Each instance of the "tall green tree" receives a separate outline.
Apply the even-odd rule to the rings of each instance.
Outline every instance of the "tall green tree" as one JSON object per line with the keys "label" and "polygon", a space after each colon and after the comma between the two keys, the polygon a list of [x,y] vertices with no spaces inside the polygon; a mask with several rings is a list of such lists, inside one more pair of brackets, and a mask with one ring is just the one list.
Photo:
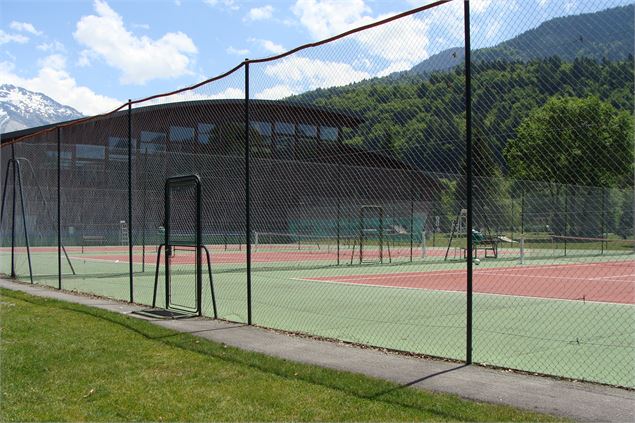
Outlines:
{"label": "tall green tree", "polygon": [[534,110],[521,123],[517,131],[517,137],[509,141],[504,151],[511,175],[517,178],[578,185],[612,187],[631,186],[634,166],[633,118],[627,111],[619,111],[610,104],[595,97],[579,98],[572,97],[554,98],[550,99],[545,105]]}

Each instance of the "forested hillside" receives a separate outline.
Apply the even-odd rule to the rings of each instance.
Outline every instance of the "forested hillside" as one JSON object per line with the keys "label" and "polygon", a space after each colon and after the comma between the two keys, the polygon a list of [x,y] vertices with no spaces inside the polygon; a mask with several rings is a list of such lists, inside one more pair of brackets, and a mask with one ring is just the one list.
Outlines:
{"label": "forested hillside", "polygon": [[[307,93],[298,99],[357,113],[364,118],[364,123],[357,129],[345,134],[345,142],[392,154],[425,170],[443,173],[457,171],[463,159],[464,97],[464,77],[462,67],[448,72],[436,72],[427,77],[410,75],[399,80],[379,80],[369,83]],[[631,114],[633,109],[634,75],[634,64],[632,55],[625,60],[612,62],[580,58],[568,63],[556,57],[533,60],[527,63],[498,61],[477,63],[473,67],[473,117],[475,137],[486,146],[504,174],[509,170],[503,152],[509,140],[514,139],[519,125],[534,110],[544,105],[551,97],[574,97],[579,98],[596,97],[620,111]]]}
{"label": "forested hillside", "polygon": [[[479,159],[485,164],[478,170],[485,176],[506,175],[530,179],[545,177],[518,166],[523,160],[517,154],[533,154],[532,149],[522,150],[517,142],[515,153],[507,145],[518,136],[518,130],[523,122],[533,118],[551,101],[562,99],[565,105],[557,113],[575,114],[577,109],[592,110],[615,119],[614,125],[621,127],[621,132],[601,135],[625,140],[632,131],[635,82],[633,55],[635,6],[629,5],[587,14],[552,19],[516,37],[489,48],[474,50],[472,64],[474,144]],[[393,155],[423,170],[442,173],[455,173],[460,171],[464,157],[464,96],[465,82],[461,48],[447,50],[431,57],[408,71],[341,87],[315,90],[290,98],[358,113],[365,121],[360,127],[344,134],[345,142]],[[628,164],[596,163],[611,168],[614,175],[599,177],[592,180],[563,176],[551,182],[632,186],[632,147],[629,151],[614,151],[626,158]],[[543,131],[557,131],[566,122],[572,123],[568,131],[581,131],[571,119],[586,119],[573,116],[557,116]],[[585,99],[585,106],[566,99]],[[536,151],[532,160],[540,161],[540,151]]]}

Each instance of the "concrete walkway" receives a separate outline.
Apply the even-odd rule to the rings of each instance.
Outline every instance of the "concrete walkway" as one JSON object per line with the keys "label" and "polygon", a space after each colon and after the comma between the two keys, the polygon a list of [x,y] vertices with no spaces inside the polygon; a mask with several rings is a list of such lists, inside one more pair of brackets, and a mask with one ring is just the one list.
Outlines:
{"label": "concrete walkway", "polygon": [[[358,373],[395,382],[401,385],[432,391],[451,393],[467,399],[498,404],[507,404],[520,408],[572,418],[579,421],[635,422],[635,392],[626,390],[579,382],[561,381],[546,377],[539,377],[486,368],[404,356],[337,343],[291,336],[256,327],[204,319],[186,319],[182,320],[152,320],[155,324],[181,332],[188,332],[200,337],[244,349],[299,362]],[[137,306],[105,299],[87,297],[36,285],[31,285],[0,279],[0,287],[22,291],[33,295],[77,303],[125,314],[142,308]]]}

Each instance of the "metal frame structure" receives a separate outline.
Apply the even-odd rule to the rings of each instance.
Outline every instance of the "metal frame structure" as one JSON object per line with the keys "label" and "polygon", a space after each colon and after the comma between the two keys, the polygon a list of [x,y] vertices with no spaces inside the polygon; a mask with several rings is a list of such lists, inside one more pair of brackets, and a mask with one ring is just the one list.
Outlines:
{"label": "metal frame structure", "polygon": [[[161,254],[164,252],[165,276],[165,310],[173,309],[202,316],[202,268],[201,251],[205,251],[206,255],[214,315],[216,319],[217,312],[211,267],[211,260],[209,251],[202,243],[201,216],[201,181],[199,175],[182,175],[171,177],[166,179],[164,192],[165,240],[158,248],[156,265],[152,307],[156,308],[156,302]],[[195,253],[195,304],[194,311],[171,302],[171,279],[170,262],[174,249],[179,247],[193,248]],[[195,228],[195,243],[179,242],[172,239],[171,232],[171,193],[173,188],[184,187],[195,186],[196,197],[194,205],[196,217]]]}

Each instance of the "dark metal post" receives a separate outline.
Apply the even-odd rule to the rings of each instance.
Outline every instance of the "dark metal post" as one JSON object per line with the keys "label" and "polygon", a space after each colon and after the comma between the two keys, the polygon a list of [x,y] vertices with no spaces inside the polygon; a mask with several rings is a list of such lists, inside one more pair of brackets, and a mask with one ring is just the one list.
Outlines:
{"label": "dark metal post", "polygon": [[[414,173],[415,172],[411,171],[410,186],[410,231],[409,229],[410,235],[410,262],[414,261],[413,260],[414,226]],[[423,244],[421,248],[426,248]],[[422,245],[424,240],[422,236]],[[425,227],[422,229],[425,230]]]}
{"label": "dark metal post", "polygon": [[58,289],[61,289],[62,285],[62,271],[61,250],[62,246],[61,237],[61,129],[58,125],[57,130],[57,230],[58,252]]}
{"label": "dark metal post", "polygon": [[129,264],[129,300],[132,304],[134,298],[133,285],[133,250],[132,231],[133,227],[132,222],[132,135],[131,112],[131,108],[132,104],[129,98],[128,105],[128,112],[127,116],[128,120],[128,221],[128,230]]}
{"label": "dark metal post", "polygon": [[[202,317],[202,266],[201,255],[203,247],[202,232],[201,225],[202,227],[201,207],[202,203],[201,198],[201,186],[200,179],[197,178],[196,183],[196,261],[196,290],[198,315]],[[214,304],[213,290],[212,287],[212,299]],[[214,306],[214,311],[216,316],[216,310]],[[208,267],[209,265],[209,255],[208,257]]]}
{"label": "dark metal post", "polygon": [[569,185],[565,185],[564,188],[564,254],[566,258],[567,252],[567,237],[569,234]]}
{"label": "dark metal post", "polygon": [[336,192],[335,190],[337,196],[336,200],[337,204],[336,227],[337,237],[337,265],[340,265],[340,259],[341,237],[341,194],[340,190],[341,182],[341,165],[342,164],[338,163],[336,169],[337,175],[336,184],[337,182]]}
{"label": "dark metal post", "polygon": [[520,231],[522,236],[524,236],[524,228],[525,208],[525,195],[524,188],[521,192],[521,220]]}
{"label": "dark metal post", "polygon": [[143,212],[142,235],[142,272],[145,272],[145,260],[146,238],[146,230],[147,208],[146,198],[147,194],[147,182],[146,178],[147,166],[147,147],[144,151],[142,171],[143,191]]}
{"label": "dark metal post", "polygon": [[[605,215],[605,211],[606,207],[605,202],[605,189],[601,187],[602,202],[601,200],[602,205],[601,220],[601,234],[602,232],[601,239],[602,237],[601,244],[601,254],[603,255],[604,253],[605,243],[604,239],[606,239],[606,234]],[[606,246],[608,250],[608,243]]]}
{"label": "dark metal post", "polygon": [[22,184],[22,176],[19,161],[14,160],[14,169],[17,169],[18,182],[19,188],[20,200],[22,215],[23,228],[25,239],[25,244],[27,253],[27,257],[30,279],[32,285],[34,283],[33,278],[32,264],[30,252],[30,247],[28,233],[28,229],[26,219],[26,212],[24,200],[24,196]]}
{"label": "dark metal post", "polygon": [[14,145],[11,146],[12,154],[12,159],[11,163],[13,163],[12,176],[13,174],[13,183],[12,206],[12,219],[11,242],[11,278],[16,278],[15,267],[15,225],[16,203],[16,175],[15,156]]}
{"label": "dark metal post", "polygon": [[249,60],[245,58],[245,147],[245,175],[246,227],[246,264],[247,270],[247,324],[252,325],[252,301],[251,258],[251,224],[250,201],[251,196],[250,187],[250,132],[249,103]]}
{"label": "dark metal post", "polygon": [[473,318],[472,314],[473,310],[472,298],[473,294],[473,255],[472,251],[473,247],[472,236],[473,221],[472,204],[472,116],[471,93],[471,50],[470,27],[470,12],[469,1],[464,1],[465,73],[465,95],[466,117],[466,175],[467,219],[467,278],[466,343],[466,364],[472,364],[472,333],[473,329],[472,324]]}

